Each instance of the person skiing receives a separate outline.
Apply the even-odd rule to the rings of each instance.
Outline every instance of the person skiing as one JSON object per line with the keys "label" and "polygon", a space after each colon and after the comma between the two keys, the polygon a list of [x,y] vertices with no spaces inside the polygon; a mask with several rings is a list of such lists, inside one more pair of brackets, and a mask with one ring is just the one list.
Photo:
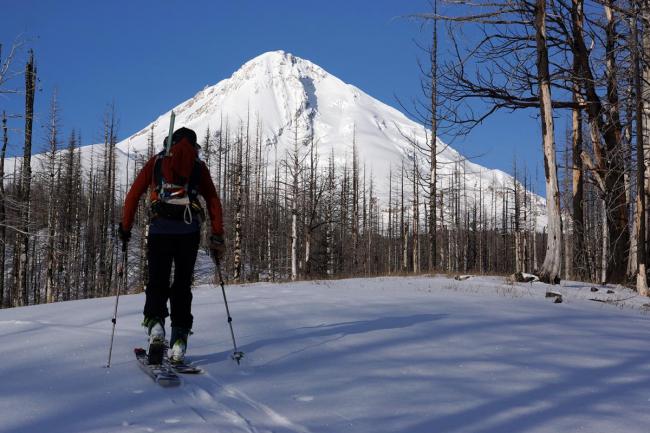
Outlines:
{"label": "person skiing", "polygon": [[[191,308],[192,297],[191,288],[195,263],[200,241],[200,226],[205,215],[197,198],[200,194],[205,200],[211,223],[211,235],[209,239],[210,252],[218,261],[223,257],[225,250],[221,202],[206,164],[198,158],[197,134],[191,129],[183,127],[172,133],[171,148],[163,151],[150,159],[141,170],[130,188],[125,200],[122,218],[118,228],[119,237],[125,243],[130,240],[133,223],[139,200],[143,193],[150,189],[151,217],[148,228],[147,248],[148,275],[143,325],[147,330],[149,341],[148,355],[150,364],[161,364],[165,348],[165,318],[171,316],[170,361],[179,364],[183,363],[193,323]],[[172,263],[174,267],[173,281],[170,286]],[[166,307],[169,300],[171,315]]]}

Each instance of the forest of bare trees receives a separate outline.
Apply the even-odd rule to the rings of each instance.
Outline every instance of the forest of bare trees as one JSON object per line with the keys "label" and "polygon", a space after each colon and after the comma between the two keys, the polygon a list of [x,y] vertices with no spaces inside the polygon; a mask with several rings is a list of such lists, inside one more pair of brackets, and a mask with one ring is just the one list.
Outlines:
{"label": "forest of bare trees", "polygon": [[[648,246],[646,196],[649,192],[648,155],[650,28],[648,1],[584,0],[561,1],[549,0],[507,1],[493,2],[449,2],[444,13],[423,14],[418,18],[448,23],[451,56],[444,65],[438,85],[448,122],[461,133],[465,133],[499,110],[538,110],[544,161],[548,222],[545,258],[539,270],[542,280],[556,282],[562,277],[614,283],[636,282],[639,293],[647,294],[645,259]],[[475,99],[485,103],[483,111],[467,110]],[[565,187],[562,193],[560,179],[562,159],[565,163]],[[569,125],[564,144],[559,124]],[[556,158],[562,151],[566,158]]]}
{"label": "forest of bare trees", "polygon": [[[318,135],[301,136],[298,116],[291,125],[292,145],[284,156],[268,146],[261,120],[254,114],[245,122],[233,124],[222,118],[201,137],[202,156],[211,172],[223,203],[228,251],[225,268],[232,282],[274,281],[439,272],[502,274],[532,271],[551,284],[565,279],[634,284],[641,295],[647,295],[648,213],[650,186],[650,2],[646,1],[508,0],[480,4],[469,2],[433,3],[433,10],[416,16],[433,27],[426,61],[421,67],[425,102],[418,105],[417,115],[428,130],[427,143],[413,142],[400,166],[391,167],[390,178],[378,182],[359,154],[355,134],[345,164],[336,164],[334,156],[320,151]],[[62,131],[56,92],[50,101],[37,101],[37,57],[30,51],[25,65],[17,65],[13,49],[4,59],[0,48],[0,92],[7,90],[9,74],[20,73],[25,86],[7,97],[26,99],[24,113],[2,113],[2,150],[0,164],[0,306],[8,307],[110,295],[116,291],[120,246],[115,232],[128,180],[159,148],[163,137],[149,136],[148,154],[131,156],[127,167],[117,167],[118,113],[114,106],[107,107],[102,128],[103,142],[82,158],[83,139],[77,130]],[[548,224],[541,230],[539,208],[530,192],[535,173],[513,163],[514,181],[507,186],[469,184],[466,161],[458,160],[442,176],[437,156],[442,150],[436,138],[441,125],[457,134],[465,134],[498,110],[527,110],[539,117],[541,135],[531,132],[530,141],[542,143]],[[129,256],[130,290],[140,291],[146,286],[145,234],[148,207],[143,200],[139,209]],[[34,104],[50,104],[44,139],[48,152],[32,158]],[[22,157],[7,170],[5,164],[7,147],[23,148]],[[473,108],[473,100],[480,100],[483,113]],[[378,191],[379,183],[388,185],[389,191]],[[442,37],[445,53],[438,47]]]}

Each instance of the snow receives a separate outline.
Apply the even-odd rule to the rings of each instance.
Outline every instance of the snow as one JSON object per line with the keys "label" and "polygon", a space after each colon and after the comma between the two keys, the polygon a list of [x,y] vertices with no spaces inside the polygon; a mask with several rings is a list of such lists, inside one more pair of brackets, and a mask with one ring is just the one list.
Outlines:
{"label": "snow", "polygon": [[[0,399],[1,432],[191,432],[358,432],[389,433],[470,432],[474,433],[541,432],[646,433],[650,424],[650,351],[647,344],[650,324],[644,305],[647,301],[622,288],[592,293],[588,285],[570,282],[555,288],[565,296],[562,305],[543,297],[549,286],[539,283],[511,284],[498,277],[473,277],[461,282],[442,277],[391,277],[282,284],[261,283],[226,287],[237,341],[247,356],[240,367],[228,358],[233,349],[220,289],[207,283],[194,289],[195,334],[190,338],[189,358],[207,372],[202,376],[185,376],[182,387],[164,389],[153,383],[137,366],[131,349],[145,343],[144,331],[140,325],[144,294],[121,296],[112,367],[106,368],[114,298],[96,299],[0,310],[0,343],[4,356],[0,368],[2,381]],[[589,298],[624,300],[616,303],[591,302]]]}

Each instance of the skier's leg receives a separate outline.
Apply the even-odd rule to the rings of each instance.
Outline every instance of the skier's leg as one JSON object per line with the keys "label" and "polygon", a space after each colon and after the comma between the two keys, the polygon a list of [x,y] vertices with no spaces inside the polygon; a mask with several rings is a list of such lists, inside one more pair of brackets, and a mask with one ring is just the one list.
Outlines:
{"label": "skier's leg", "polygon": [[148,249],[147,253],[148,263],[148,281],[146,289],[146,298],[144,310],[144,317],[165,319],[168,315],[167,304],[170,289],[169,285],[174,246],[169,238],[169,235],[159,234],[150,234],[148,240]]}
{"label": "skier's leg", "polygon": [[172,326],[182,328],[189,330],[192,328],[193,318],[191,311],[192,294],[191,289],[195,264],[200,240],[200,232],[183,235],[178,235],[178,240],[174,254],[174,264],[175,266],[174,279],[170,292],[171,316]]}
{"label": "skier's leg", "polygon": [[171,350],[170,362],[174,363],[183,363],[189,334],[193,323],[193,318],[191,311],[192,294],[191,289],[193,274],[200,238],[200,232],[184,235],[178,235],[178,239],[174,256],[174,281],[170,290],[171,319],[172,323],[172,333],[170,342]]}

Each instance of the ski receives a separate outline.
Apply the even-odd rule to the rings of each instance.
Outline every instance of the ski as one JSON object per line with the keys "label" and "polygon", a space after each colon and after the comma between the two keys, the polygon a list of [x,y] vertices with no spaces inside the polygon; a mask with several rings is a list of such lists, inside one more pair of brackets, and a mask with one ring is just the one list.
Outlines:
{"label": "ski", "polygon": [[164,387],[170,387],[179,386],[181,383],[181,378],[171,366],[167,363],[157,364],[149,364],[146,350],[142,348],[135,348],[134,351],[138,364],[143,371],[155,381],[155,382]]}
{"label": "ski", "polygon": [[199,367],[195,366],[190,363],[175,363],[170,361],[169,364],[170,368],[175,372],[179,374],[202,374],[205,372]]}

